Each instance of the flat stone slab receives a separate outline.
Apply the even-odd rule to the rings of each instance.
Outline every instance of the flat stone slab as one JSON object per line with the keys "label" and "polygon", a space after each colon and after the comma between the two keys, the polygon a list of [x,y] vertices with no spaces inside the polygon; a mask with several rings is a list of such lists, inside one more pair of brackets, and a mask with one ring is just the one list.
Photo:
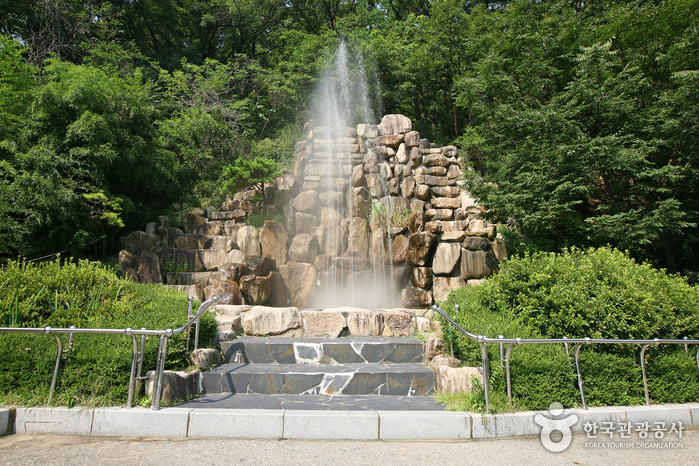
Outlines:
{"label": "flat stone slab", "polygon": [[[331,397],[288,395],[263,396],[222,394],[215,396],[210,395],[176,406],[156,411],[142,408],[125,409],[121,408],[17,408],[12,431],[18,433],[34,433],[68,435],[111,435],[120,436],[198,438],[209,437],[322,439],[407,440],[419,438],[441,440],[479,438],[539,437],[542,431],[541,419],[572,419],[571,431],[581,440],[587,441],[591,434],[582,427],[590,423],[598,428],[596,435],[601,441],[610,436],[600,430],[609,426],[616,442],[620,439],[624,423],[651,423],[651,430],[660,422],[665,423],[666,436],[661,440],[650,430],[646,438],[638,436],[638,428],[634,425],[634,443],[637,437],[645,443],[681,442],[681,433],[667,430],[675,423],[680,430],[699,429],[698,404],[592,408],[588,410],[570,409],[554,414],[547,411],[510,413],[484,416],[473,413],[430,410],[422,403],[435,403],[433,397],[361,397],[345,396]],[[419,409],[411,410],[412,402],[420,405]]]}
{"label": "flat stone slab", "polygon": [[414,397],[392,396],[355,395],[335,396],[331,397],[318,395],[281,395],[237,394],[208,394],[176,406],[180,407],[196,409],[197,413],[201,409],[241,409],[248,410],[252,409],[275,410],[310,410],[315,411],[322,410],[335,411],[356,410],[360,411],[373,410],[409,412],[446,412],[446,407],[436,402],[434,397],[430,396]]}
{"label": "flat stone slab", "polygon": [[281,394],[325,395],[328,396],[347,395],[425,396],[434,394],[435,380],[434,372],[422,364],[330,364],[312,365],[294,364],[290,365],[268,364],[252,364],[228,363],[203,374],[205,392],[209,394],[216,393]]}
{"label": "flat stone slab", "polygon": [[377,364],[415,364],[424,362],[424,344],[412,338],[370,337],[348,337],[329,340],[321,338],[253,338],[239,338],[233,341],[221,343],[225,362],[233,362],[253,364]]}

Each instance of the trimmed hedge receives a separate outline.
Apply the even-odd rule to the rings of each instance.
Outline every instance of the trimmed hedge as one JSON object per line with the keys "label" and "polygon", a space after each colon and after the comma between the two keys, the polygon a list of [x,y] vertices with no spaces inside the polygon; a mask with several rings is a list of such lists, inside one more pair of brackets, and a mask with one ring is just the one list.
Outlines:
{"label": "trimmed hedge", "polygon": [[[637,264],[624,253],[607,248],[585,250],[571,250],[562,254],[540,253],[502,262],[499,273],[478,287],[467,287],[453,291],[441,306],[463,327],[472,333],[496,337],[501,334],[508,338],[541,338],[580,337],[637,339],[699,337],[699,291],[680,277],[669,276],[644,264]],[[551,402],[557,401],[566,406],[578,406],[580,399],[572,353],[567,357],[563,344],[522,345],[512,349],[511,369],[514,409],[547,409]],[[593,345],[581,348],[580,359],[587,404],[591,406],[643,404],[644,400],[642,377],[639,357],[640,345]],[[646,354],[650,398],[655,403],[699,401],[699,370],[694,358],[696,347],[686,355],[683,345],[663,345],[650,348]],[[454,333],[444,324],[447,347],[453,342],[455,355],[469,365],[478,366],[482,363],[478,343]],[[499,360],[499,344],[488,344],[492,387],[496,397],[506,393],[505,372]],[[454,316],[454,304],[460,304],[460,315]]]}

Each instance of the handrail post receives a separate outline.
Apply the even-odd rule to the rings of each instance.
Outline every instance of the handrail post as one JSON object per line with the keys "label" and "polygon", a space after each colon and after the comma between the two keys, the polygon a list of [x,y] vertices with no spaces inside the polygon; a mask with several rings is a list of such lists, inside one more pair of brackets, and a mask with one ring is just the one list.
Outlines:
{"label": "handrail post", "polygon": [[154,375],[152,392],[153,404],[153,410],[159,410],[160,392],[160,379],[159,377],[161,365],[163,365],[163,359],[162,348],[164,344],[165,339],[164,335],[161,335],[160,338],[157,356],[157,360],[156,367]]}
{"label": "handrail post", "polygon": [[489,412],[489,369],[487,349],[487,343],[483,342],[484,336],[479,336],[479,344],[481,349],[483,372],[483,377],[484,383],[483,383],[485,399],[485,409],[486,413]]}
{"label": "handrail post", "polygon": [[[504,343],[500,342],[502,343],[499,343],[500,363],[502,364],[504,361]],[[504,335],[498,335],[499,340],[500,339],[504,339],[505,338]]]}
{"label": "handrail post", "polygon": [[698,368],[699,368],[699,345],[698,345],[696,354],[695,359],[696,359]]}
{"label": "handrail post", "polygon": [[[146,335],[142,334],[141,336],[137,362],[137,369],[135,386],[134,390],[137,396],[140,392],[140,386],[142,378],[142,369],[144,354]],[[145,332],[146,328],[143,328],[141,330]]]}
{"label": "handrail post", "polygon": [[131,336],[132,342],[132,357],[130,373],[128,391],[128,396],[127,401],[126,408],[131,408],[133,399],[136,365],[138,357],[138,346],[137,341],[135,335],[131,334],[131,329],[127,327],[126,332],[127,335]]}
{"label": "handrail post", "polygon": [[[189,323],[190,320],[192,316],[192,308],[193,296],[188,296],[188,305],[187,322]],[[191,329],[187,329],[186,348],[186,352],[189,352],[190,338]]]}
{"label": "handrail post", "polygon": [[510,358],[511,350],[513,346],[521,344],[521,338],[517,338],[517,342],[510,343],[507,348],[505,356],[505,365],[506,373],[507,389],[508,401],[511,405],[512,401],[511,383],[510,362]]}
{"label": "handrail post", "polygon": [[156,370],[155,378],[156,380],[154,397],[153,410],[160,410],[160,401],[163,387],[164,369],[166,358],[166,354],[169,335],[172,335],[172,329],[166,329],[167,335],[161,336],[161,341],[159,355],[159,365]]}
{"label": "handrail post", "polygon": [[[647,374],[645,360],[645,353],[646,349],[651,345],[646,343],[642,348],[640,355],[642,372],[643,379],[645,400],[646,406],[650,405],[649,393],[647,379]],[[655,345],[659,345],[659,339],[655,337]]]}
{"label": "handrail post", "polygon": [[[50,404],[55,388],[58,372],[59,370],[61,357],[63,353],[62,346],[62,342],[58,335],[55,335],[56,340],[57,344],[57,353],[53,375],[48,399],[47,404]],[[51,330],[51,327],[46,327],[45,332],[47,334],[49,334]]]}
{"label": "handrail post", "polygon": [[[585,398],[584,387],[581,372],[579,360],[579,354],[582,344],[579,344],[575,346],[574,356],[577,374],[579,390],[581,395],[582,407],[585,410],[587,410],[586,400]],[[590,337],[585,337],[586,344],[590,344]]]}

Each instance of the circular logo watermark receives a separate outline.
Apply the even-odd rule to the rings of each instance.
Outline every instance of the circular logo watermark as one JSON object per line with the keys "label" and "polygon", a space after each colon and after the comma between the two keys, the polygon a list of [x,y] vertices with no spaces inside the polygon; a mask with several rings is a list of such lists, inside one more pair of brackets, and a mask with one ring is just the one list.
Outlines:
{"label": "circular logo watermark", "polygon": [[[566,450],[570,445],[572,441],[572,432],[571,427],[578,422],[578,416],[575,414],[571,414],[565,417],[558,419],[556,417],[561,416],[564,410],[562,404],[558,402],[552,402],[548,410],[552,417],[550,418],[542,414],[537,414],[534,418],[534,422],[542,427],[540,436],[542,444],[548,451],[556,453]],[[558,441],[551,440],[554,435],[563,437]]]}

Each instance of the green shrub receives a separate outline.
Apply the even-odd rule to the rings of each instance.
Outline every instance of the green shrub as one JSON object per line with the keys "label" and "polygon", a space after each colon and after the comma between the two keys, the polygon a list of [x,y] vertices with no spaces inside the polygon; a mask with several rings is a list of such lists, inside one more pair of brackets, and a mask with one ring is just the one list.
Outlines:
{"label": "green shrub", "polygon": [[[42,293],[55,299],[48,309],[41,308],[37,299],[31,308],[20,306],[24,319],[18,323],[20,327],[67,327],[71,325],[90,328],[147,328],[153,330],[176,329],[186,323],[187,298],[181,293],[163,286],[139,284],[122,280],[100,264],[85,261],[77,263],[55,261],[42,264],[10,264],[5,272],[0,273],[0,284],[9,278],[16,283],[0,288],[0,303],[12,302],[12,295],[19,294],[21,304],[32,290],[46,290]],[[52,404],[69,406],[118,405],[126,402],[132,351],[132,339],[122,335],[77,334],[71,349],[61,367]],[[46,403],[56,356],[55,335],[0,333],[0,403],[30,406]],[[182,333],[171,338],[168,343],[166,369],[181,369],[189,365],[185,350],[186,334]],[[200,346],[205,347],[215,340],[217,322],[209,312],[202,315],[200,331]],[[155,368],[159,338],[150,336],[146,342],[143,368],[144,372]],[[64,349],[68,347],[68,335],[60,335]]]}
{"label": "green shrub", "polygon": [[246,224],[254,226],[258,228],[263,226],[265,221],[270,220],[282,223],[284,223],[284,219],[282,215],[264,214],[251,214],[246,221]]}
{"label": "green shrub", "polygon": [[[500,272],[490,280],[490,285],[484,289],[484,299],[494,311],[504,313],[550,337],[579,337],[637,339],[699,337],[699,291],[680,277],[667,275],[663,271],[651,268],[648,264],[638,264],[620,251],[606,248],[583,250],[573,249],[563,254],[539,253],[509,260],[501,264]],[[628,353],[633,349],[625,345],[624,350]]]}
{"label": "green shrub", "polygon": [[[467,287],[453,291],[441,306],[468,332],[495,338],[500,335],[510,338],[545,338],[578,337],[639,339],[697,337],[699,300],[696,288],[681,279],[636,263],[621,252],[603,248],[589,251],[572,250],[560,255],[540,253],[510,260],[501,264],[500,272],[478,287]],[[572,347],[568,357],[562,344],[538,344],[514,347],[511,353],[511,375],[514,409],[546,409],[551,401],[559,401],[566,407],[580,404]],[[580,363],[587,404],[592,406],[641,404],[645,401],[639,356],[641,345],[593,345],[580,348]],[[647,351],[649,393],[652,403],[699,401],[699,371],[692,354],[687,355],[681,345],[662,345]],[[481,366],[481,356],[478,344],[453,330],[445,323],[443,332],[448,348],[453,345],[455,355],[468,365]],[[504,371],[499,361],[499,344],[488,344],[491,375],[491,389],[498,398],[506,391]],[[459,316],[455,316],[454,304],[460,304]]]}

